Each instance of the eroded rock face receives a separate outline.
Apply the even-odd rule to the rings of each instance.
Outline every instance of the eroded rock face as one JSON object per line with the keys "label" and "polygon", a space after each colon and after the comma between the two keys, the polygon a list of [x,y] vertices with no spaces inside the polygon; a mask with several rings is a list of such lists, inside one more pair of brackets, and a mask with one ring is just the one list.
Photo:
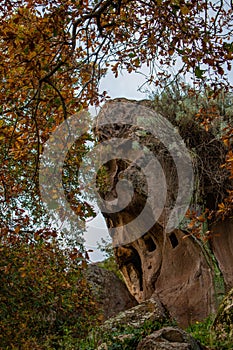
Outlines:
{"label": "eroded rock face", "polygon": [[[158,116],[148,110],[148,114],[136,107],[142,105],[147,107],[151,105],[149,101],[130,101],[118,99],[108,102],[98,117],[96,127],[96,133],[101,144],[115,138],[120,141],[114,141],[113,146],[109,145],[110,158],[105,156],[105,174],[104,185],[101,185],[101,176],[96,178],[99,185],[99,192],[105,201],[100,207],[112,237],[117,262],[124,276],[125,281],[130,292],[139,303],[149,298],[155,293],[180,325],[187,326],[193,322],[202,320],[217,310],[216,287],[214,279],[214,268],[206,253],[198,242],[190,236],[185,238],[186,233],[179,229],[166,230],[170,218],[179,217],[179,209],[183,209],[182,202],[177,199],[188,193],[191,185],[189,174],[185,171],[186,165],[189,161],[181,151],[182,145],[177,143],[176,132],[171,133],[168,125]],[[157,137],[148,131],[144,131],[137,127],[141,117],[149,124],[153,117],[157,121],[157,125],[152,123],[156,130]],[[224,272],[230,284],[231,278],[229,270],[233,271],[231,267]],[[221,260],[219,251],[219,264],[226,264],[225,258]],[[143,221],[136,220],[143,212]],[[129,191],[128,182],[132,185],[133,190]],[[166,186],[161,180],[165,176]],[[218,247],[213,243],[217,255]],[[154,163],[151,154],[158,162]],[[114,102],[121,102],[118,107]],[[123,118],[122,124],[119,115]]]}
{"label": "eroded rock face", "polygon": [[155,332],[148,336],[139,343],[136,350],[201,350],[202,348],[189,334],[182,330],[176,327],[167,327],[159,330]]}
{"label": "eroded rock face", "polygon": [[161,228],[156,225],[151,231],[144,236],[128,246],[120,247],[115,248],[116,259],[123,274],[129,290],[134,297],[140,302],[148,298],[155,292],[159,298],[179,324],[185,326],[198,320],[202,320],[215,310],[215,302],[213,280],[211,269],[198,245],[189,238],[183,239],[184,235],[180,230],[176,230],[168,235],[164,235]]}
{"label": "eroded rock face", "polygon": [[99,267],[95,264],[93,264],[88,266],[87,276],[88,280],[92,286],[93,290],[96,295],[96,300],[103,311],[104,320],[114,316],[120,312],[131,308],[137,304],[136,299],[131,295],[123,282],[112,272]]}
{"label": "eroded rock face", "polygon": [[233,286],[233,221],[228,220],[226,221],[217,223],[211,228],[213,232],[212,236],[211,243],[212,250],[218,262],[221,271],[223,275],[226,287],[226,291],[229,291]]}

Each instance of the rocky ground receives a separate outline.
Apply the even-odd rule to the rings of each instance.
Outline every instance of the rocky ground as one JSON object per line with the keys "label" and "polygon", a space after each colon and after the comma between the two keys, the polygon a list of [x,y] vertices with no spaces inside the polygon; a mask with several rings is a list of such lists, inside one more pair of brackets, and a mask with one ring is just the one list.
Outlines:
{"label": "rocky ground", "polygon": [[168,310],[164,307],[156,294],[147,300],[139,304],[132,298],[123,282],[112,272],[103,269],[96,265],[89,266],[88,277],[98,297],[99,302],[103,309],[104,317],[104,321],[100,327],[89,334],[89,336],[79,347],[80,350],[169,350],[233,350],[233,289],[227,294],[220,306],[217,314],[213,320],[209,319],[204,322],[197,322],[186,330],[182,329],[171,316]]}

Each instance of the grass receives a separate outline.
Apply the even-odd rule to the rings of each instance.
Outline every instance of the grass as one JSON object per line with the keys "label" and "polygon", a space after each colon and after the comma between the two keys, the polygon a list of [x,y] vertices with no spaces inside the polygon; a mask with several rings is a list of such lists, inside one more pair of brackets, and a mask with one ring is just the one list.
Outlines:
{"label": "grass", "polygon": [[167,321],[162,323],[156,322],[146,321],[141,328],[130,327],[126,325],[123,325],[119,328],[112,329],[111,332],[105,332],[101,331],[101,327],[92,331],[87,338],[79,343],[79,350],[96,350],[101,344],[106,343],[108,347],[107,350],[135,350],[139,342],[148,335],[152,333],[157,330],[167,326],[175,326],[174,322],[169,322]]}
{"label": "grass", "polygon": [[207,349],[212,350],[232,350],[233,348],[233,344],[231,340],[221,341],[216,340],[215,337],[214,333],[212,329],[212,325],[214,320],[214,316],[212,315],[207,318],[203,321],[201,322],[197,322],[186,329],[186,331],[190,334],[203,345],[207,347]]}

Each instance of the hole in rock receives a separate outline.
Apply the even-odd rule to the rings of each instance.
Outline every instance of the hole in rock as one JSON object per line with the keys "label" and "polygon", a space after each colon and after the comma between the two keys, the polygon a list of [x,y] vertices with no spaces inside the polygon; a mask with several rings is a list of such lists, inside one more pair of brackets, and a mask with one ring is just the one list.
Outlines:
{"label": "hole in rock", "polygon": [[151,238],[153,237],[148,236],[147,235],[144,239],[145,244],[148,251],[149,252],[154,252],[152,251],[156,250],[156,245],[153,239]]}
{"label": "hole in rock", "polygon": [[175,248],[178,244],[179,243],[177,238],[175,234],[173,232],[169,237],[172,247]]}
{"label": "hole in rock", "polygon": [[132,281],[131,273],[130,273],[132,268],[137,277],[137,279],[139,283],[139,287],[140,291],[143,291],[143,276],[141,260],[137,250],[132,247],[130,247],[132,254],[130,258],[126,267],[130,280]]}

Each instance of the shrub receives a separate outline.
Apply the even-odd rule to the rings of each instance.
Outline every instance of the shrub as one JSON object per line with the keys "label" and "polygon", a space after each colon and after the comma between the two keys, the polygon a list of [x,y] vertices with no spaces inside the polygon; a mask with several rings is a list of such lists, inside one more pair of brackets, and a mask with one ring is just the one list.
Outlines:
{"label": "shrub", "polygon": [[189,326],[186,331],[190,333],[195,339],[199,340],[201,344],[206,346],[208,350],[231,350],[232,348],[232,342],[226,341],[218,341],[216,340],[214,332],[212,328],[214,317],[215,316],[211,315],[210,316],[201,322],[197,322]]}
{"label": "shrub", "polygon": [[0,259],[1,280],[0,295],[0,349],[47,349],[64,348],[60,345],[67,338],[67,334],[72,338],[79,339],[85,336],[92,325],[96,322],[98,311],[88,284],[83,275],[83,264],[82,256],[78,251],[69,252],[59,249],[56,243],[37,242],[32,244],[25,243],[21,241],[10,245],[5,243],[0,245],[1,254]]}

